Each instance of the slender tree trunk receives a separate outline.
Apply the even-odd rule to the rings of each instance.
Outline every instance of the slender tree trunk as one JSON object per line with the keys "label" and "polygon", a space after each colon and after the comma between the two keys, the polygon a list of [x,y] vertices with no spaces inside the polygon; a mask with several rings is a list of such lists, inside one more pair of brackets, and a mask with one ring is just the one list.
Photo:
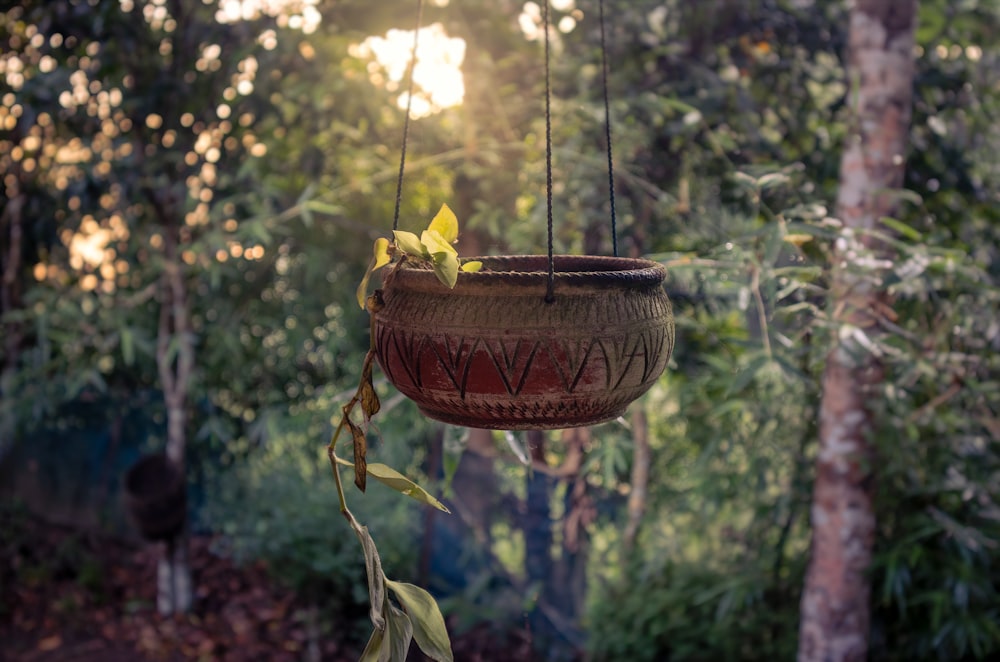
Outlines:
{"label": "slender tree trunk", "polygon": [[[167,416],[167,434],[166,455],[184,473],[186,444],[186,409],[188,390],[194,359],[194,351],[189,320],[187,293],[180,265],[176,229],[169,221],[165,226],[165,265],[161,280],[161,307],[157,343],[158,371],[163,390]],[[158,564],[157,581],[158,590],[157,601],[158,610],[163,614],[187,612],[193,604],[193,583],[188,558],[187,528],[185,524],[184,531],[174,539],[165,544],[165,551]],[[176,344],[176,356],[171,350],[171,344]]]}
{"label": "slender tree trunk", "polygon": [[798,660],[803,661],[866,660],[870,614],[868,577],[876,525],[873,506],[875,469],[870,403],[876,396],[884,375],[876,347],[878,320],[889,305],[876,270],[881,267],[882,249],[869,235],[881,217],[892,215],[902,182],[905,149],[911,111],[916,0],[856,0],[851,9],[848,51],[848,72],[852,112],[851,125],[841,164],[837,213],[844,226],[836,247],[837,263],[833,286],[833,316],[839,328],[836,344],[829,354],[823,379],[819,421],[819,445],[811,514],[813,533],[810,564],[802,597]]}
{"label": "slender tree trunk", "polygon": [[645,410],[638,403],[634,407],[632,419],[633,446],[633,459],[631,475],[630,491],[627,509],[628,518],[623,534],[623,557],[627,560],[633,549],[646,508],[650,472],[651,456],[648,427],[648,421]]}

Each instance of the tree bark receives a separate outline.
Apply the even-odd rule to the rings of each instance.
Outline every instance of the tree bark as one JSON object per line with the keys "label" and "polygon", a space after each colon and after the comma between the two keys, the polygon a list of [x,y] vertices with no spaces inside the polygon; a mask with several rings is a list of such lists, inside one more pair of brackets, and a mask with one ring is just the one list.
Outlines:
{"label": "tree bark", "polygon": [[[187,293],[179,255],[177,229],[170,211],[154,194],[149,198],[164,221],[165,266],[161,278],[161,305],[157,343],[157,365],[166,407],[167,429],[166,456],[184,472],[186,445],[186,409],[189,383],[194,365],[194,350],[189,315]],[[187,525],[176,538],[164,544],[164,552],[159,561],[157,573],[157,606],[161,614],[184,613],[193,605],[193,582],[188,559]],[[177,348],[175,356],[170,349],[175,342]]]}
{"label": "tree bark", "polygon": [[646,508],[650,472],[651,456],[647,416],[645,410],[639,405],[635,405],[632,418],[633,454],[630,489],[627,510],[628,518],[623,534],[623,558],[627,560],[631,555]]}
{"label": "tree bark", "polygon": [[884,265],[882,247],[870,237],[880,218],[893,213],[903,179],[904,155],[911,111],[916,0],[857,0],[851,8],[848,50],[848,74],[852,111],[851,124],[841,163],[837,213],[844,226],[836,245],[832,298],[833,316],[839,331],[824,372],[819,419],[819,444],[811,514],[813,533],[810,563],[802,596],[798,660],[803,661],[866,660],[870,615],[870,584],[866,574],[871,564],[876,521],[873,506],[875,475],[872,415],[868,405],[876,396],[884,374],[877,350],[878,320],[889,304],[877,272]]}

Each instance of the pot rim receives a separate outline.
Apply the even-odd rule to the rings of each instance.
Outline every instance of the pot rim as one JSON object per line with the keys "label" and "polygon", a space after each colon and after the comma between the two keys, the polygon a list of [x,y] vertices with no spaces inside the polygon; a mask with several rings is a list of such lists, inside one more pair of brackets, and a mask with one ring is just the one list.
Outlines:
{"label": "pot rim", "polygon": [[[482,261],[484,270],[477,272],[460,272],[455,288],[450,290],[438,281],[430,266],[423,262],[405,263],[401,268],[388,271],[384,281],[387,291],[399,287],[410,290],[453,295],[472,294],[497,294],[496,286],[508,286],[525,295],[546,294],[548,282],[548,255],[495,255],[464,258],[463,262],[473,260]],[[576,255],[554,255],[555,294],[612,289],[641,289],[661,286],[666,276],[666,269],[659,263],[641,258]],[[515,293],[508,290],[503,293],[509,295]]]}

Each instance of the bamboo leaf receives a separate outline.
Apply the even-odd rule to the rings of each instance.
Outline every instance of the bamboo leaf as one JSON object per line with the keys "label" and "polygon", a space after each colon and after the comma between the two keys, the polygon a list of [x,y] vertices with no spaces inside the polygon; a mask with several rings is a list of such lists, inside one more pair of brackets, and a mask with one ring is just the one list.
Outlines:
{"label": "bamboo leaf", "polygon": [[454,659],[444,619],[436,602],[429,592],[415,585],[386,579],[386,584],[406,611],[413,626],[413,637],[424,654],[436,662],[453,662]]}
{"label": "bamboo leaf", "polygon": [[905,238],[915,241],[920,241],[923,239],[922,234],[905,223],[889,217],[881,217],[880,220],[881,223]]}
{"label": "bamboo leaf", "polygon": [[457,217],[447,204],[442,204],[441,208],[429,225],[428,230],[437,232],[444,240],[450,244],[456,241],[458,236],[458,224]]}
{"label": "bamboo leaf", "polygon": [[367,466],[367,473],[380,482],[404,495],[448,513],[451,512],[438,500],[417,484],[392,468],[382,463],[373,463]]}

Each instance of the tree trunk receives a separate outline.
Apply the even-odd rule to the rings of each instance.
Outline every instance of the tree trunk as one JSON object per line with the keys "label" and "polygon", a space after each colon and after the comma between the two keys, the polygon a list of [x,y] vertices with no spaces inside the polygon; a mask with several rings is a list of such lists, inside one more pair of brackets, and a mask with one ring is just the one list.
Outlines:
{"label": "tree trunk", "polygon": [[868,646],[870,585],[866,575],[871,563],[876,522],[873,507],[875,476],[872,415],[866,405],[875,398],[883,377],[876,336],[880,312],[888,310],[887,299],[876,270],[885,264],[878,259],[883,249],[869,235],[882,217],[892,215],[902,182],[904,158],[911,108],[916,0],[857,0],[851,8],[848,50],[848,73],[852,110],[851,125],[842,158],[837,213],[844,226],[837,244],[832,297],[833,313],[839,332],[823,375],[819,423],[819,445],[811,514],[813,533],[811,557],[802,598],[798,660],[803,661],[866,660]]}
{"label": "tree trunk", "polygon": [[629,497],[627,509],[628,518],[623,534],[623,559],[628,560],[633,549],[646,508],[650,472],[651,456],[648,427],[648,420],[643,406],[636,404],[632,415],[633,457]]}
{"label": "tree trunk", "polygon": [[[184,474],[186,443],[186,408],[189,382],[193,368],[194,351],[189,320],[187,293],[179,260],[176,230],[169,221],[165,226],[165,265],[161,280],[161,305],[157,344],[157,357],[158,371],[163,390],[167,417],[167,434],[166,455]],[[193,583],[188,558],[187,525],[180,535],[164,545],[164,552],[158,564],[157,581],[157,606],[162,615],[189,611],[193,602]],[[176,356],[171,351],[171,346],[176,343]]]}

